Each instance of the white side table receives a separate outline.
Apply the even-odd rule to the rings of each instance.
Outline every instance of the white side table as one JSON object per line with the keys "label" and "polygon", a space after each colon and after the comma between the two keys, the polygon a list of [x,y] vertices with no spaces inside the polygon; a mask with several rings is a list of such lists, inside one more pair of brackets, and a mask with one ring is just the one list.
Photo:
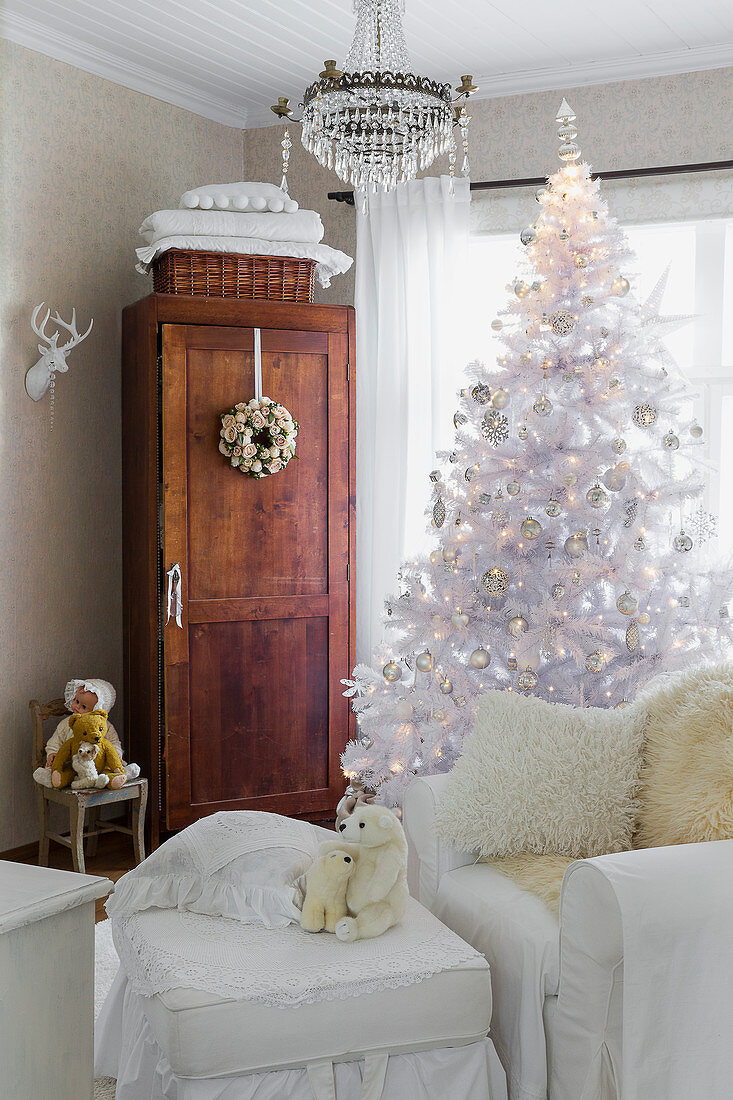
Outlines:
{"label": "white side table", "polygon": [[112,890],[112,882],[103,878],[0,860],[0,1094],[14,1100],[91,1100],[93,1089],[94,932],[94,901]]}

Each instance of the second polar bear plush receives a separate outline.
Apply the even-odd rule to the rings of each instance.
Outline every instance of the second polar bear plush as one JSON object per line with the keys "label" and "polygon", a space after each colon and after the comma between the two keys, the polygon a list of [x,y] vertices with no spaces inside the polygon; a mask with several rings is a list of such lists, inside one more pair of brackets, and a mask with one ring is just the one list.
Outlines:
{"label": "second polar bear plush", "polygon": [[349,941],[379,936],[403,918],[409,897],[406,877],[407,855],[407,842],[400,822],[392,812],[383,806],[366,804],[357,806],[352,815],[340,824],[338,840],[330,843],[329,847],[345,850],[354,856],[356,866],[348,881],[346,900],[349,914],[336,922],[335,933],[340,940]]}

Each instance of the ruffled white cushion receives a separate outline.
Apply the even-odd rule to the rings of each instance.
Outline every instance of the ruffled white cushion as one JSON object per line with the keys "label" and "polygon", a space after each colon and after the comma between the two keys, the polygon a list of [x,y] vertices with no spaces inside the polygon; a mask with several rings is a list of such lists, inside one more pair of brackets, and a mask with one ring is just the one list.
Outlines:
{"label": "ruffled white cushion", "polygon": [[332,839],[332,834],[309,823],[271,814],[248,811],[231,811],[214,814],[195,823],[166,842],[139,865],[120,879],[106,906],[109,915],[120,922],[135,913],[152,908],[177,909],[264,925],[273,928],[298,923],[303,896],[303,884],[300,880],[316,856],[319,844],[325,839]]}

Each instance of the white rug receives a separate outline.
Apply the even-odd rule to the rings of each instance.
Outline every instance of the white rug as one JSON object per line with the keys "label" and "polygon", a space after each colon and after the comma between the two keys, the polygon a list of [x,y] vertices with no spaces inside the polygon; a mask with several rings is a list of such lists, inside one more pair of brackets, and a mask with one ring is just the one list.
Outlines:
{"label": "white rug", "polygon": [[[95,1022],[119,967],[119,959],[112,940],[110,920],[106,920],[95,925]],[[94,1087],[94,1100],[114,1100],[117,1082],[112,1078],[97,1078]]]}

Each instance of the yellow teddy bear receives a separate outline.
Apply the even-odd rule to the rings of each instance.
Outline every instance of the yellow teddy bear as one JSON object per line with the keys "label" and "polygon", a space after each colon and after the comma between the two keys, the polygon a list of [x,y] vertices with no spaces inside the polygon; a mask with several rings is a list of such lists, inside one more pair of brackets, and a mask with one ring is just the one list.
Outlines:
{"label": "yellow teddy bear", "polygon": [[107,712],[103,710],[95,710],[88,713],[70,715],[69,724],[72,730],[72,737],[61,745],[53,761],[52,784],[55,789],[70,786],[77,773],[71,762],[79,750],[80,743],[85,742],[96,749],[92,760],[99,776],[95,786],[117,789],[125,783],[126,776],[120,756],[111,743],[106,739],[107,727]]}

